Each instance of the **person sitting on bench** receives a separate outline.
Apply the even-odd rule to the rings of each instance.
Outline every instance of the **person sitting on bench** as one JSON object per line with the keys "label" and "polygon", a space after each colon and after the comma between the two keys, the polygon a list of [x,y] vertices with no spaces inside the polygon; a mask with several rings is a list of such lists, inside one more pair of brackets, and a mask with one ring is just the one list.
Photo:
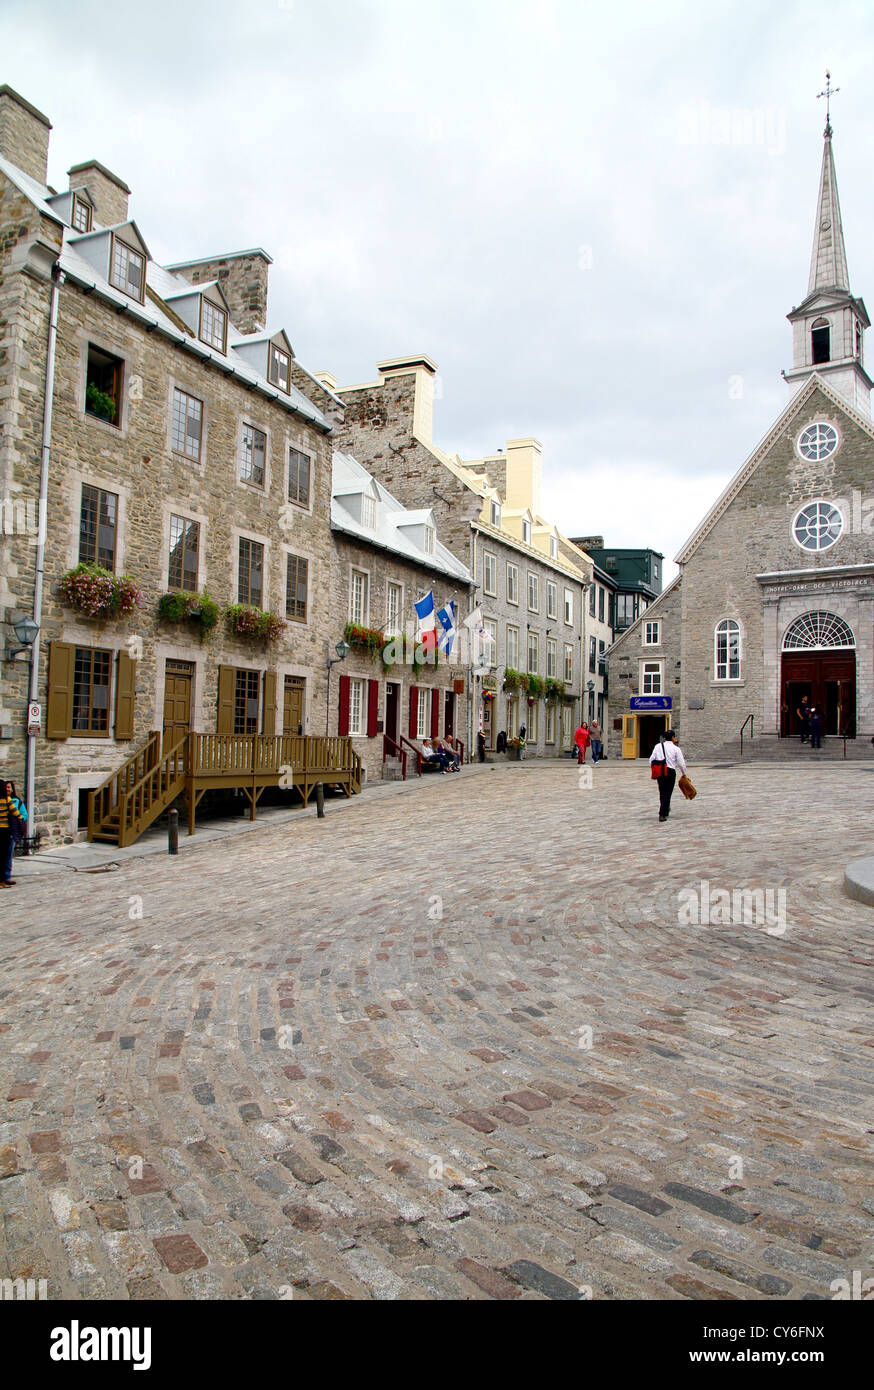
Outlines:
{"label": "person sitting on bench", "polygon": [[439,762],[441,773],[445,775],[449,766],[449,757],[444,751],[433,746],[430,738],[427,737],[423,739],[422,747],[423,751],[422,754],[423,758],[429,761],[435,761]]}
{"label": "person sitting on bench", "polygon": [[448,760],[449,770],[455,772],[459,770],[460,764],[460,755],[454,746],[451,733],[444,739],[438,739],[436,744],[438,751],[443,753]]}

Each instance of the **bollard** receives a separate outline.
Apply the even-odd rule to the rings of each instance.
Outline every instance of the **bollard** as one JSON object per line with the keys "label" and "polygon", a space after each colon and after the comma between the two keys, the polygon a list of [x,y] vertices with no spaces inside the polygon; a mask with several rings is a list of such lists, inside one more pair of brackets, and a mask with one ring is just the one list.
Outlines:
{"label": "bollard", "polygon": [[168,814],[168,853],[172,855],[178,854],[178,824],[179,814],[177,808],[171,808]]}
{"label": "bollard", "polygon": [[324,786],[321,782],[316,785],[316,795],[317,817],[323,819],[325,815]]}

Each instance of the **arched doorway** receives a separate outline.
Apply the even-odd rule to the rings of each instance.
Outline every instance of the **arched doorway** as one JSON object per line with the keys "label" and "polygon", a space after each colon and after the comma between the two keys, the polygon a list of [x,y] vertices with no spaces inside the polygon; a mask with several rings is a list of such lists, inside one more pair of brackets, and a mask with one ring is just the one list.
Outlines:
{"label": "arched doorway", "polygon": [[825,734],[855,736],[856,700],[856,645],[852,630],[844,620],[831,612],[820,610],[805,613],[793,621],[784,634],[782,646],[781,697],[781,734],[786,737],[800,733],[796,711],[805,694],[810,704],[820,709],[823,715]]}

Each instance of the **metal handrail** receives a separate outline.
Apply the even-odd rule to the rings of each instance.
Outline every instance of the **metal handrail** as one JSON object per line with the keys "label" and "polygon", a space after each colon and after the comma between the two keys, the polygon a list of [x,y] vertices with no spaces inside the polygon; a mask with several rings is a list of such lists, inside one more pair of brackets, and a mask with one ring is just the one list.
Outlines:
{"label": "metal handrail", "polygon": [[744,730],[747,724],[750,723],[750,739],[754,738],[754,714],[752,713],[748,715],[743,724],[740,731],[740,756],[743,757],[743,748]]}
{"label": "metal handrail", "polygon": [[401,762],[403,779],[406,780],[407,772],[407,759],[408,755],[405,749],[388,735],[384,735],[383,740],[383,763],[386,762],[387,753],[391,753],[394,756],[398,757]]}

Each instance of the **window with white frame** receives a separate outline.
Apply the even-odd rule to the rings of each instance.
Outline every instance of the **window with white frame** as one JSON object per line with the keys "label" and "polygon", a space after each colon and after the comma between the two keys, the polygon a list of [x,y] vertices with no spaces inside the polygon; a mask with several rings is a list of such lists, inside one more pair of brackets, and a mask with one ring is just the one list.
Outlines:
{"label": "window with white frame", "polygon": [[547,617],[552,618],[557,618],[557,585],[551,581],[547,581]]}
{"label": "window with white frame", "polygon": [[564,646],[564,678],[565,682],[572,682],[573,678],[573,649],[572,644],[566,643]]}
{"label": "window with white frame", "polygon": [[558,558],[558,542],[556,536],[551,536],[549,540],[549,551],[550,557],[554,560]]}
{"label": "window with white frame", "polygon": [[523,519],[522,524],[522,538],[524,544],[531,545],[531,523],[528,519]]}
{"label": "window with white frame", "polygon": [[565,624],[572,625],[573,621],[573,592],[566,588],[564,591],[564,620]]}
{"label": "window with white frame", "polygon": [[532,612],[539,613],[539,578],[537,574],[528,571],[528,609]]}
{"label": "window with white frame", "polygon": [[202,296],[201,301],[201,319],[200,334],[201,340],[223,353],[225,349],[227,326],[227,316],[223,309]]}
{"label": "window with white frame", "polygon": [[663,682],[663,663],[659,661],[643,661],[641,665],[641,695],[661,695]]}
{"label": "window with white frame", "polygon": [[495,555],[488,552],[484,552],[483,559],[483,575],[484,593],[493,596],[497,596],[497,559]]}
{"label": "window with white frame", "polygon": [[539,735],[539,731],[538,727],[539,723],[539,708],[536,702],[532,705],[527,706],[527,718],[526,741],[530,743],[536,742]]}
{"label": "window with white frame", "polygon": [[424,553],[430,555],[434,554],[435,548],[435,530],[433,526],[426,525],[423,529],[423,545]]}
{"label": "window with white frame", "polygon": [[351,573],[350,586],[350,618],[353,623],[366,626],[368,621],[368,575],[364,572],[353,569]]}
{"label": "window with white frame", "polygon": [[400,631],[402,606],[402,586],[394,582],[388,582],[387,588],[386,628],[387,634],[396,634]]}
{"label": "window with white frame", "polygon": [[547,638],[546,645],[546,676],[555,678],[557,674],[557,643],[555,639]]}
{"label": "window with white frame", "polygon": [[519,670],[519,628],[508,624],[506,632],[507,637],[506,658],[506,666],[514,670]]}
{"label": "window with white frame", "polygon": [[482,637],[482,650],[487,663],[492,666],[497,665],[497,638],[498,628],[496,620],[484,619],[484,631]]}
{"label": "window with white frame", "polygon": [[491,500],[490,507],[490,524],[494,527],[499,528],[501,524],[501,508],[499,503],[495,500]]}
{"label": "window with white frame", "polygon": [[510,739],[518,736],[519,728],[519,703],[518,698],[514,697],[507,700],[507,734]]}
{"label": "window with white frame", "polygon": [[528,673],[534,674],[538,672],[539,649],[539,644],[538,635],[534,633],[529,633],[527,643],[527,667]]}
{"label": "window with white frame", "polygon": [[117,237],[113,237],[112,265],[110,278],[113,285],[141,303],[144,299],[145,283],[145,258],[126,243]]}
{"label": "window with white frame", "polygon": [[271,343],[269,357],[268,378],[271,383],[285,392],[290,392],[290,356]]}
{"label": "window with white frame", "polygon": [[654,620],[644,622],[643,627],[643,645],[648,646],[656,646],[660,644],[660,621]]}
{"label": "window with white frame", "polygon": [[545,723],[545,742],[548,744],[555,744],[556,740],[556,706],[551,702],[546,706]]}
{"label": "window with white frame", "polygon": [[518,604],[519,600],[519,574],[518,565],[508,562],[507,565],[507,603]]}
{"label": "window with white frame", "polygon": [[740,625],[736,620],[724,619],[717,624],[715,630],[715,680],[720,681],[736,681],[741,679],[741,642]]}
{"label": "window with white frame", "polygon": [[355,736],[363,736],[366,731],[365,725],[366,711],[366,680],[357,678],[351,678],[349,689],[349,734]]}
{"label": "window with white frame", "polygon": [[362,495],[361,514],[361,522],[362,526],[369,529],[373,529],[375,524],[376,506],[375,499],[370,495],[366,493]]}
{"label": "window with white frame", "polygon": [[417,738],[421,740],[425,737],[430,735],[430,717],[432,696],[437,692],[420,687],[418,692],[417,715]]}

